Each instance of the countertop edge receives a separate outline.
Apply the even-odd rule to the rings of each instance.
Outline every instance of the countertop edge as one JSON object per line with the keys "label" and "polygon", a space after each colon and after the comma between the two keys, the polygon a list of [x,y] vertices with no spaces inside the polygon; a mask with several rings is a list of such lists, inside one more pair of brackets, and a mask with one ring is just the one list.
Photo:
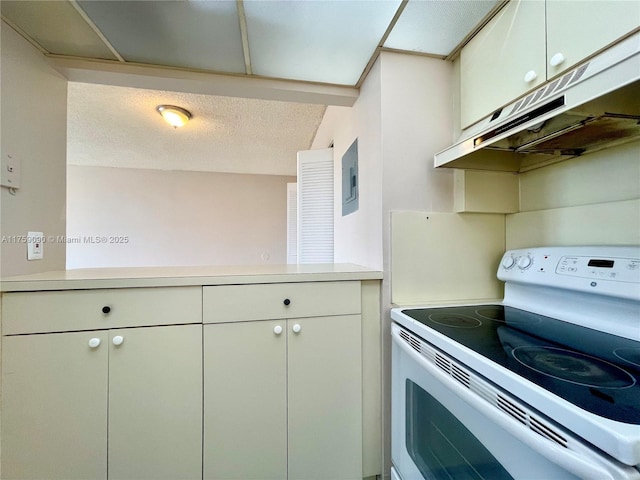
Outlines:
{"label": "countertop edge", "polygon": [[[3,279],[0,284],[0,293],[17,292],[69,290],[162,287],[189,286],[209,286],[222,285],[324,281],[349,281],[382,280],[383,272],[354,265],[341,265],[330,271],[320,269],[316,271],[312,266],[307,266],[305,271],[278,271],[274,268],[270,271],[242,272],[235,273],[227,267],[224,272],[217,274],[202,274],[196,273],[171,276],[171,269],[158,270],[158,275],[134,275],[140,271],[134,268],[130,269],[117,270],[118,274],[111,277],[97,278],[88,273],[84,278],[79,271],[55,272]],[[71,272],[79,278],[65,278],[66,272]]]}

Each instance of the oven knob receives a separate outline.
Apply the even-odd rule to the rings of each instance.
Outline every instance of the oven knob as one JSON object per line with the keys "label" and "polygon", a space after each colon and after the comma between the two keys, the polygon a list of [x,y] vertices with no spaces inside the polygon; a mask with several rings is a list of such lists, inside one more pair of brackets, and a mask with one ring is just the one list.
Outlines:
{"label": "oven knob", "polygon": [[522,270],[524,270],[528,268],[532,265],[533,261],[532,257],[528,255],[519,258],[517,263],[518,267]]}
{"label": "oven knob", "polygon": [[509,269],[513,268],[516,263],[515,258],[512,256],[507,256],[509,257],[504,257],[502,264],[503,268],[508,270]]}

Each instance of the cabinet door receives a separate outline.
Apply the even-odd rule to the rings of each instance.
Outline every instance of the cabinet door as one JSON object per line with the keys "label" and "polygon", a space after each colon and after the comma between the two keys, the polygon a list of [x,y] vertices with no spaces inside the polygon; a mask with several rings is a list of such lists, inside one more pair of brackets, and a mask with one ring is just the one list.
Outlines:
{"label": "cabinet door", "polygon": [[[485,117],[495,110],[546,81],[545,56],[545,2],[541,0],[512,0],[462,49],[460,58],[461,120],[461,127],[465,128]],[[529,72],[534,72],[536,76],[529,81],[524,79]]]}
{"label": "cabinet door", "polygon": [[281,480],[286,479],[287,411],[286,386],[286,321],[256,321],[205,325],[204,330],[204,478],[226,480]]}
{"label": "cabinet door", "polygon": [[2,419],[2,475],[8,479],[107,479],[107,380],[108,348],[106,332],[83,332],[7,337],[2,338],[2,386],[3,390]]}
{"label": "cabinet door", "polygon": [[110,480],[131,479],[196,479],[202,477],[202,325],[186,325],[115,330],[110,331],[109,349],[109,432],[108,451]]}
{"label": "cabinet door", "polygon": [[[547,0],[546,10],[547,24],[547,38],[548,76],[552,77],[578,63],[586,57],[611,44],[624,35],[640,26],[640,3],[636,0],[608,0],[588,1],[566,0]],[[550,64],[552,57],[557,54],[562,54],[564,61],[554,66]]]}
{"label": "cabinet door", "polygon": [[362,387],[361,364],[361,315],[347,315],[331,317],[322,317],[288,320],[288,339],[288,480],[330,479],[341,480],[362,479]]}

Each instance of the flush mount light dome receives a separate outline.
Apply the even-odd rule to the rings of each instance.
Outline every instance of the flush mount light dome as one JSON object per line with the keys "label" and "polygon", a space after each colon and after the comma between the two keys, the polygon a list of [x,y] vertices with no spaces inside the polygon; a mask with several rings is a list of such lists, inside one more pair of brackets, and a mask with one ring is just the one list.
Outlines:
{"label": "flush mount light dome", "polygon": [[160,105],[155,108],[164,119],[164,120],[175,128],[184,126],[192,117],[191,113],[185,109],[176,106],[168,105]]}

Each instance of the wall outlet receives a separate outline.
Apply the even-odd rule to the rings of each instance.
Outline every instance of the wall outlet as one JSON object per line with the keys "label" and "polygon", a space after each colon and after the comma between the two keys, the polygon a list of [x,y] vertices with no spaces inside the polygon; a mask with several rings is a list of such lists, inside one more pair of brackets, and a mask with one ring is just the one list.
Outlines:
{"label": "wall outlet", "polygon": [[27,232],[27,260],[36,260],[43,259],[43,251],[44,237],[43,232]]}
{"label": "wall outlet", "polygon": [[21,163],[19,159],[12,155],[8,154],[2,154],[2,157],[0,173],[0,185],[12,188],[20,188],[21,174]]}

